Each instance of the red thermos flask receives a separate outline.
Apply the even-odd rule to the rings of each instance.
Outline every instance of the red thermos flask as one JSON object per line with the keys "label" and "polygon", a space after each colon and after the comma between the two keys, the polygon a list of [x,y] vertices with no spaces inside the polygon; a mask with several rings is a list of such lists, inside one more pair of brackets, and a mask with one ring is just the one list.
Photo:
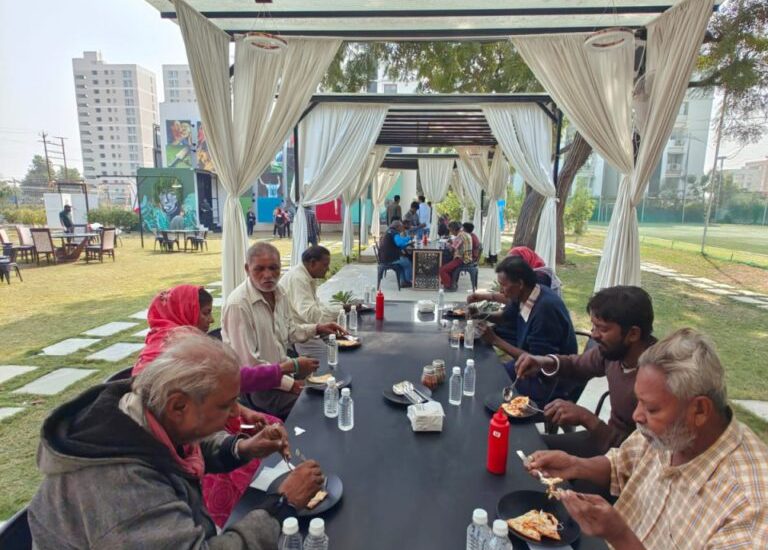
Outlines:
{"label": "red thermos flask", "polygon": [[507,415],[500,409],[493,416],[490,422],[488,441],[487,469],[492,473],[501,475],[505,473],[508,453],[509,423]]}
{"label": "red thermos flask", "polygon": [[376,294],[375,315],[376,320],[384,320],[384,296],[380,289]]}

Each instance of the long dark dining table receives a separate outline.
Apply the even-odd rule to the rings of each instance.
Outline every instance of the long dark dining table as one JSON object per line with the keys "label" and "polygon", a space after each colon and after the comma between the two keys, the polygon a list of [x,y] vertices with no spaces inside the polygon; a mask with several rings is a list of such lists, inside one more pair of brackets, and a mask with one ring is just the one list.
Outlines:
{"label": "long dark dining table", "polygon": [[[351,373],[355,423],[352,431],[340,432],[336,420],[324,417],[322,393],[304,390],[285,423],[293,446],[307,457],[318,461],[325,472],[337,474],[344,484],[343,498],[337,506],[323,514],[332,548],[343,550],[416,549],[464,550],[467,526],[476,507],[484,508],[494,520],[497,500],[505,494],[518,489],[544,490],[524,469],[514,450],[520,449],[527,453],[545,447],[533,424],[511,424],[507,473],[501,477],[486,471],[486,455],[490,413],[484,408],[484,397],[491,392],[499,392],[509,381],[493,350],[481,343],[473,350],[452,349],[449,345],[447,328],[432,315],[432,322],[417,320],[428,316],[416,313],[414,303],[388,303],[384,321],[375,321],[372,314],[361,315],[362,348],[340,353],[338,369]],[[449,375],[452,365],[464,366],[467,358],[474,358],[478,372],[476,396],[463,398],[461,406],[448,405],[448,382],[441,385],[432,396],[443,405],[445,416],[442,433],[413,433],[404,407],[396,407],[383,399],[382,390],[405,378],[418,383],[423,366],[435,359],[444,359]],[[238,504],[230,521],[235,521],[257,505],[264,494],[251,487]],[[602,541],[583,536],[573,547],[583,550],[607,548]],[[280,459],[272,456],[264,464],[273,467]],[[307,431],[299,436],[293,436],[296,425]],[[302,530],[306,533],[307,521],[302,521]],[[516,548],[527,548],[523,543],[516,543]]]}

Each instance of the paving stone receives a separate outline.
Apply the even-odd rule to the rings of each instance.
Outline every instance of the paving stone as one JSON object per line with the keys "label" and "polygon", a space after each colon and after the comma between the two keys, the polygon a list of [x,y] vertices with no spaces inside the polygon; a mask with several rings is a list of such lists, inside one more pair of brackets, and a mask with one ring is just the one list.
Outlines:
{"label": "paving stone", "polygon": [[148,309],[147,309],[140,311],[133,314],[128,317],[135,319],[146,320],[147,318],[148,313]]}
{"label": "paving stone", "polygon": [[43,376],[12,392],[13,393],[22,393],[44,395],[53,395],[57,394],[78,381],[89,376],[93,373],[99,372],[95,369],[60,368]]}
{"label": "paving stone", "polygon": [[685,277],[679,276],[675,277],[672,277],[672,279],[676,281],[681,282],[688,284],[692,281],[691,280]]}
{"label": "paving stone", "polygon": [[710,285],[703,283],[690,281],[688,284],[691,286],[702,289],[709,290],[713,290],[713,289]]}
{"label": "paving stone", "polygon": [[86,338],[70,338],[42,349],[42,355],[61,356],[68,355],[79,350],[90,346],[100,341],[100,339]]}
{"label": "paving stone", "polygon": [[83,334],[91,336],[108,337],[138,325],[138,323],[132,322],[111,322],[84,332]]}
{"label": "paving stone", "polygon": [[[24,410],[24,407],[0,407],[0,420],[8,418]],[[1,529],[5,522],[0,522],[0,529]]]}
{"label": "paving stone", "polygon": [[710,288],[708,291],[709,293],[724,296],[732,296],[736,294],[736,292],[732,290],[730,290],[719,288]]}
{"label": "paving stone", "polygon": [[734,400],[734,402],[751,412],[762,419],[768,422],[768,402],[763,401],[751,400]]}
{"label": "paving stone", "polygon": [[31,366],[7,365],[0,365],[0,384],[20,375],[36,370],[39,367]]}
{"label": "paving stone", "polygon": [[731,285],[723,283],[714,283],[710,286],[712,286],[724,289],[733,289],[735,288]]}
{"label": "paving stone", "polygon": [[222,281],[216,281],[214,282],[209,283],[205,286],[214,287],[222,287],[223,285]]}
{"label": "paving stone", "polygon": [[709,285],[717,284],[716,281],[711,280],[711,279],[700,277],[692,279],[697,282],[702,283]]}
{"label": "paving stone", "polygon": [[745,290],[739,290],[740,294],[747,296],[759,298],[763,298],[768,300],[768,296],[767,296],[763,294],[751,291]]}
{"label": "paving stone", "polygon": [[213,307],[222,307],[224,303],[224,299],[221,297],[214,297],[213,300]]}
{"label": "paving stone", "polygon": [[756,298],[745,296],[731,296],[730,298],[737,301],[748,304],[755,305],[768,305],[767,303],[762,300]]}
{"label": "paving stone", "polygon": [[144,347],[144,343],[117,343],[86,357],[86,359],[93,360],[102,360],[112,362],[116,362],[121,360],[140,350]]}
{"label": "paving stone", "polygon": [[151,329],[147,328],[143,330],[132,334],[132,336],[141,338],[145,338]]}
{"label": "paving stone", "polygon": [[222,288],[205,288],[206,291],[211,294],[216,294],[220,293],[221,289]]}

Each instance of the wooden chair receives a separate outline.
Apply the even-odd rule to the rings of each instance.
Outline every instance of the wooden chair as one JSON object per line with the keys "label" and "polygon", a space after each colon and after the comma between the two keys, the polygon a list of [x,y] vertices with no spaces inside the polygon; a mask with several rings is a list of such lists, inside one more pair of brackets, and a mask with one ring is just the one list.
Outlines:
{"label": "wooden chair", "polygon": [[40,255],[43,254],[49,264],[51,259],[57,264],[57,249],[54,245],[49,228],[31,228],[30,230],[35,249],[35,259],[38,266],[40,263]]}
{"label": "wooden chair", "polygon": [[30,261],[34,260],[35,252],[35,248],[29,228],[23,225],[17,224],[15,227],[19,243],[18,247],[23,259],[26,261]]}
{"label": "wooden chair", "polygon": [[401,266],[393,263],[382,263],[380,259],[378,245],[374,243],[373,247],[377,263],[377,289],[380,289],[380,285],[382,278],[386,276],[387,271],[392,270],[396,275],[398,288],[398,292],[401,288]]}
{"label": "wooden chair", "polygon": [[85,250],[86,254],[86,262],[98,258],[100,262],[103,262],[104,255],[110,255],[115,262],[115,241],[116,229],[113,227],[106,227],[102,229],[101,234],[100,243],[95,245],[88,245]]}

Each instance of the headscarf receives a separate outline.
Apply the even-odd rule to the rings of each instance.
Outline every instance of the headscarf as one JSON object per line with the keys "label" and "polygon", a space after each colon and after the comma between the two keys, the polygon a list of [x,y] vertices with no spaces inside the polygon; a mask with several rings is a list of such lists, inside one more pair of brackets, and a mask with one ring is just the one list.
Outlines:
{"label": "headscarf", "polygon": [[533,269],[541,268],[546,266],[546,264],[541,257],[537,255],[534,251],[527,247],[523,246],[518,246],[510,249],[507,256],[519,256]]}
{"label": "headscarf", "polygon": [[157,295],[151,303],[148,312],[148,322],[150,330],[145,339],[145,346],[132,370],[132,375],[137,375],[163,351],[169,331],[182,326],[192,326],[196,328],[200,313],[199,290],[203,287],[194,285],[179,285]]}

